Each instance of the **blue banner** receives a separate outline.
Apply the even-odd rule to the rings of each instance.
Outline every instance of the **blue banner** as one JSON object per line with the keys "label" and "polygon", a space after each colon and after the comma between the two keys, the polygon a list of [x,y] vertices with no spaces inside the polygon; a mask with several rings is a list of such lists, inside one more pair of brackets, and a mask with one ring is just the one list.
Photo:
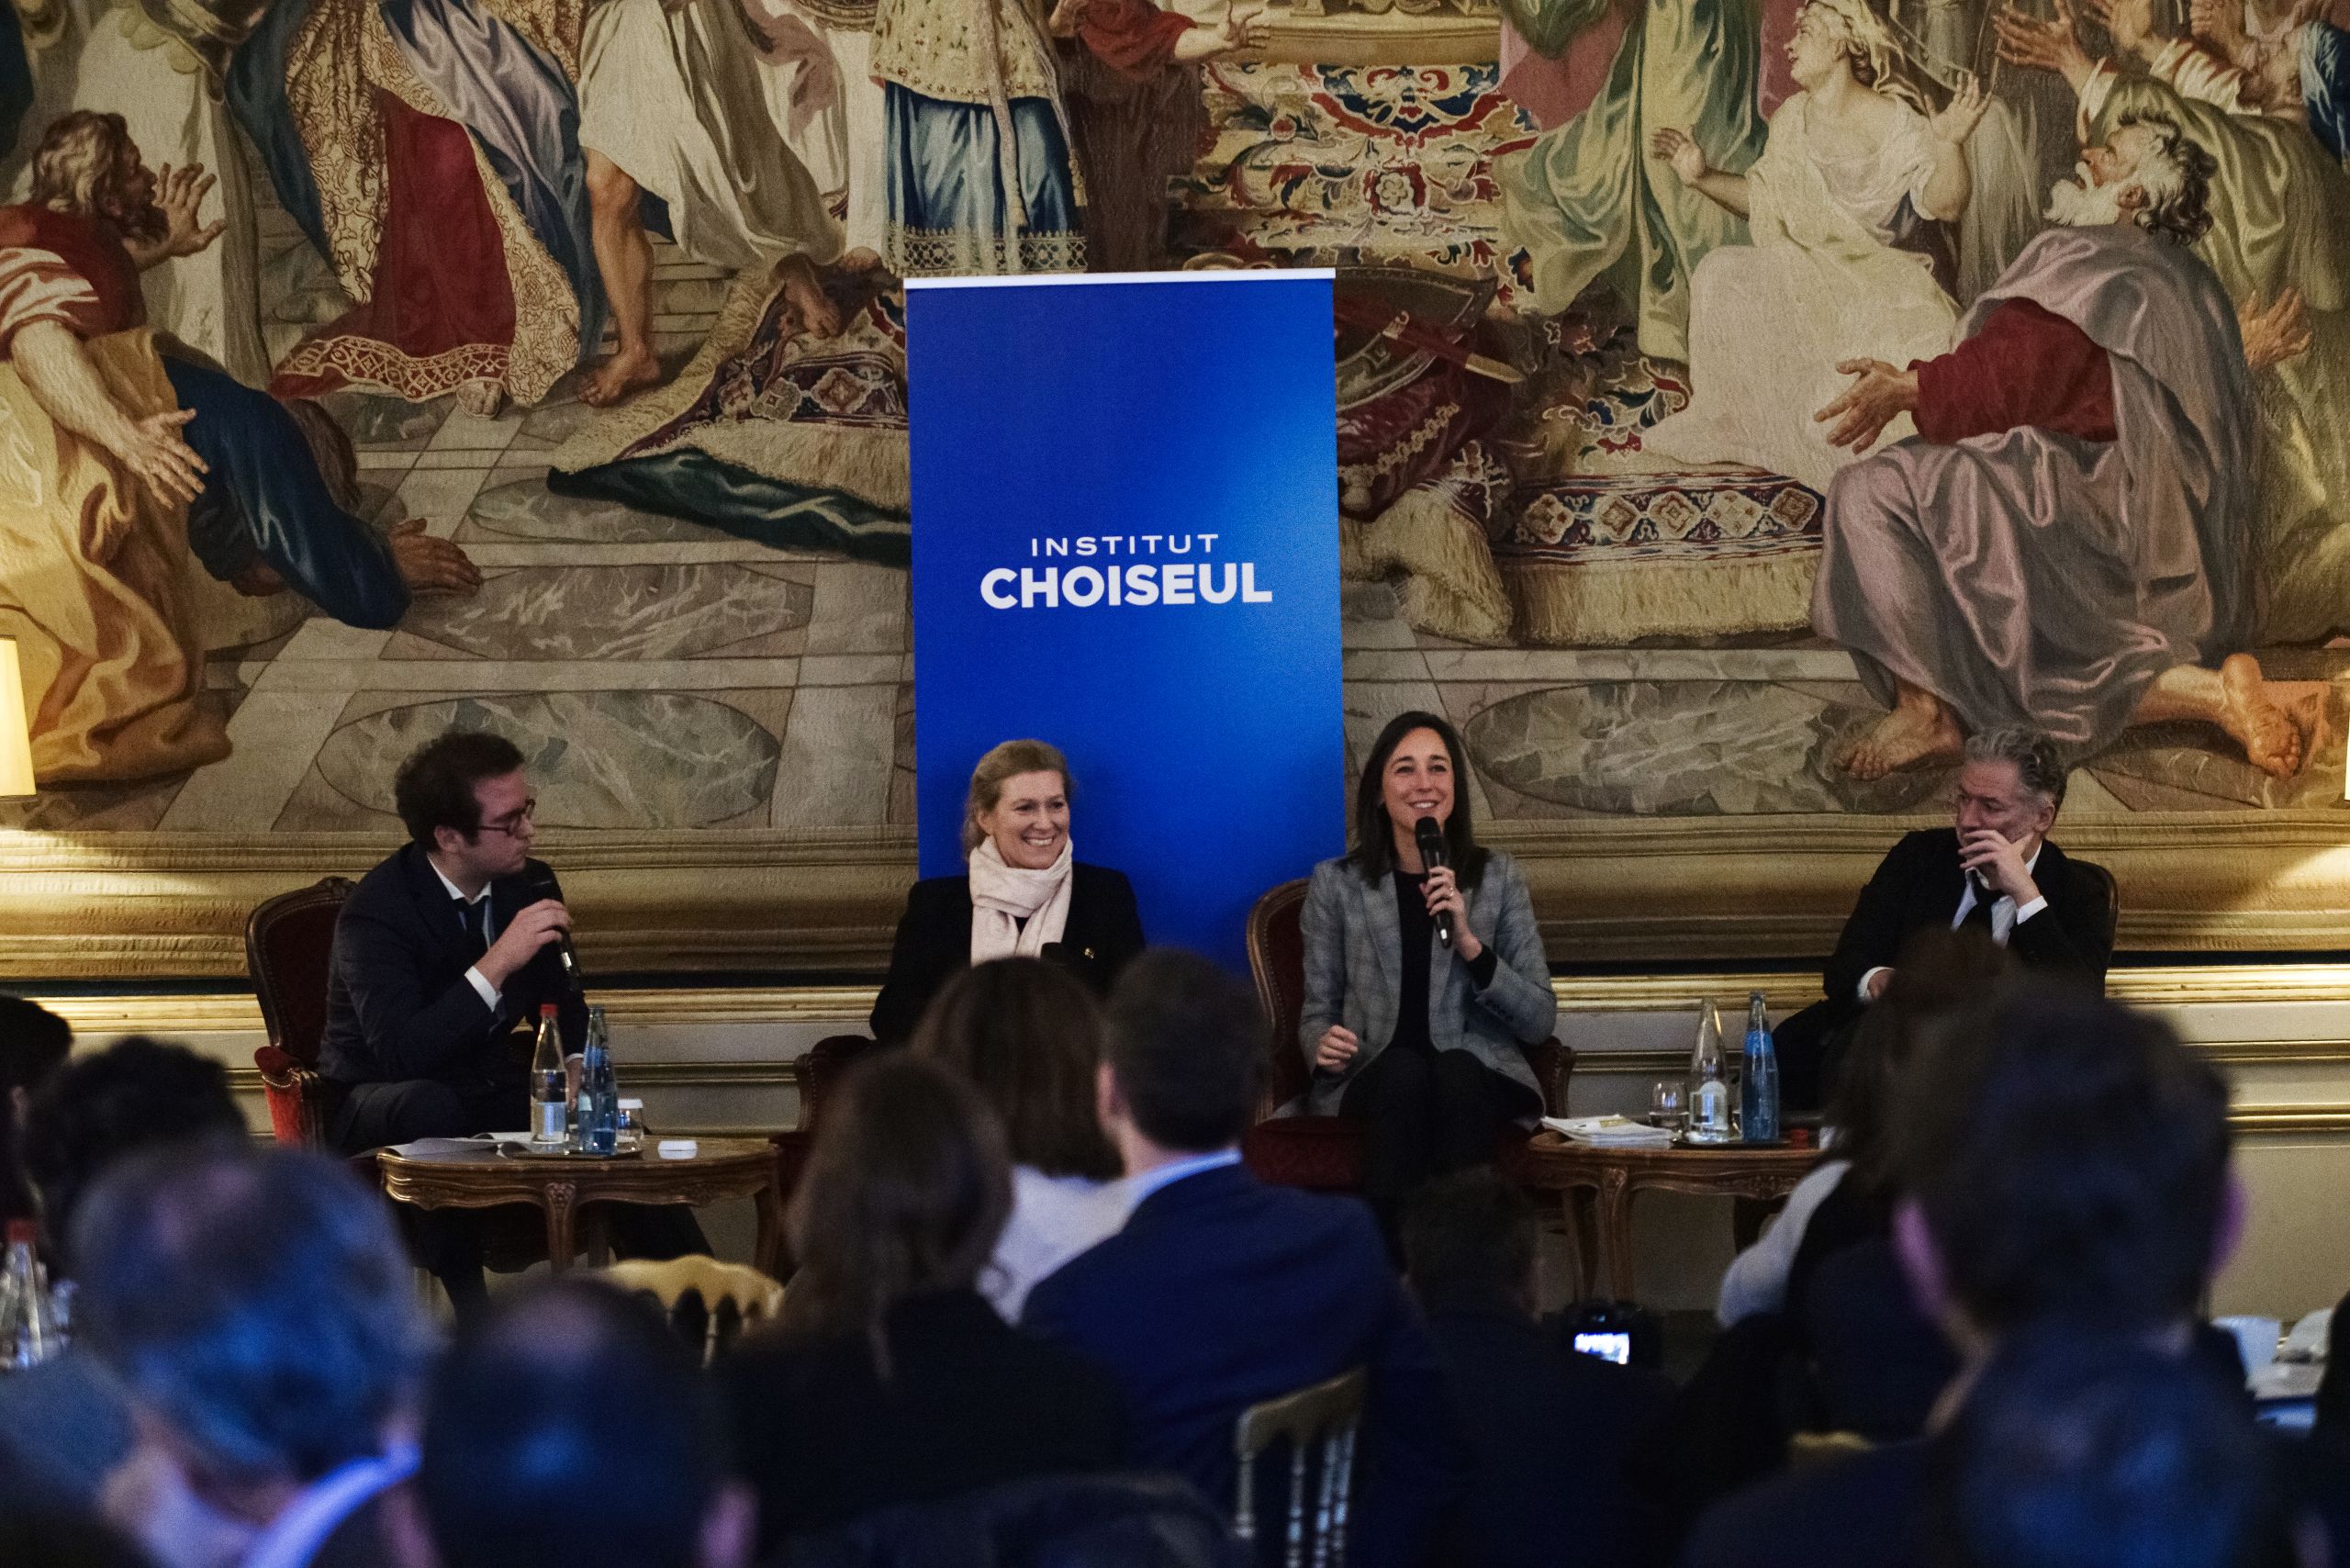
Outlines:
{"label": "blue banner", "polygon": [[1125,871],[1135,885],[1147,937],[1242,964],[1246,912],[1263,890],[1343,848],[1346,789],[1341,689],[1332,278],[1326,271],[909,281],[907,330],[912,428],[912,597],[920,862],[924,877],[961,872],[964,803],[974,762],[1002,739],[1035,736],[1063,749],[1077,780],[1070,831],[1077,859]]}

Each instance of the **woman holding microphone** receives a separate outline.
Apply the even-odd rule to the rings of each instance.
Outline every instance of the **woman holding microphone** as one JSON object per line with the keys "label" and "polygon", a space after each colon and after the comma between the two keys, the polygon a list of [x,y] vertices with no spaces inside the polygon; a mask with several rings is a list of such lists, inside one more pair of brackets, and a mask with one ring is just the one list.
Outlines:
{"label": "woman holding microphone", "polygon": [[959,969],[997,958],[1038,957],[1061,964],[1102,996],[1122,966],[1145,946],[1135,896],[1127,878],[1116,869],[1073,862],[1069,827],[1073,785],[1063,753],[1040,740],[1004,741],[981,756],[971,778],[963,830],[968,874],[918,881],[912,890],[896,935],[890,970],[869,1021],[877,1041],[898,1044],[910,1038],[933,996]]}
{"label": "woman holding microphone", "polygon": [[1557,1009],[1525,879],[1511,857],[1475,844],[1468,800],[1459,784],[1461,751],[1457,733],[1441,716],[1414,711],[1393,719],[1375,741],[1358,787],[1353,850],[1314,868],[1302,919],[1306,973],[1300,1042],[1313,1073],[1308,1109],[1361,1123],[1365,1193],[1392,1245],[1402,1204],[1427,1178],[1489,1159],[1503,1126],[1539,1116],[1543,1096],[1520,1047],[1550,1037]]}

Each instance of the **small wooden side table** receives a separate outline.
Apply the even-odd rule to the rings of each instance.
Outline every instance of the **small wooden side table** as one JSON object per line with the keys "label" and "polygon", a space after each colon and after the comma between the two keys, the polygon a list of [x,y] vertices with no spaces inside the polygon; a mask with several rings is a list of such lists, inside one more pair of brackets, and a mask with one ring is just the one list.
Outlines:
{"label": "small wooden side table", "polygon": [[480,1153],[432,1149],[406,1155],[387,1148],[375,1154],[384,1191],[391,1199],[424,1209],[491,1207],[512,1204],[534,1204],[544,1214],[550,1266],[556,1272],[570,1268],[576,1239],[586,1242],[591,1267],[609,1261],[609,1239],[599,1205],[616,1203],[701,1205],[724,1198],[752,1196],[758,1204],[755,1262],[772,1276],[778,1267],[781,1228],[775,1182],[775,1149],[765,1138],[701,1138],[691,1159],[659,1159],[650,1139],[640,1155],[604,1158],[508,1155],[485,1143]]}
{"label": "small wooden side table", "polygon": [[[1545,1128],[1504,1159],[1504,1172],[1528,1188],[1559,1193],[1569,1230],[1586,1250],[1595,1230],[1599,1266],[1617,1299],[1637,1300],[1631,1245],[1631,1198],[1639,1190],[1662,1190],[1771,1202],[1782,1202],[1821,1157],[1818,1148],[1732,1144],[1716,1147],[1602,1148],[1574,1142]],[[1587,1280],[1595,1273],[1587,1250],[1581,1265]]]}

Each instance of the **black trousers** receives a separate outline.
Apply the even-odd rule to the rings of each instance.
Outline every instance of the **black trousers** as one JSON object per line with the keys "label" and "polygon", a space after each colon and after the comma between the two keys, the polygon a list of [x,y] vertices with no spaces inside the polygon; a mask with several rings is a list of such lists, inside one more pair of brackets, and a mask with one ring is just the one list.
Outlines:
{"label": "black trousers", "polygon": [[1468,1051],[1392,1047],[1381,1052],[1346,1089],[1339,1114],[1362,1125],[1362,1168],[1365,1195],[1393,1255],[1400,1260],[1399,1220],[1405,1203],[1430,1179],[1492,1160],[1504,1126],[1539,1110],[1539,1099],[1523,1086],[1491,1070]]}
{"label": "black trousers", "polygon": [[[526,1127],[530,1110],[526,1085],[518,1079],[449,1081],[427,1080],[350,1085],[330,1135],[336,1148],[348,1154],[427,1137],[457,1137]],[[397,1212],[413,1257],[441,1282],[457,1310],[464,1315],[487,1303],[480,1210],[415,1210],[403,1205]],[[709,1244],[690,1209],[680,1205],[613,1204],[609,1210],[613,1247],[623,1257],[659,1259],[709,1252]]]}

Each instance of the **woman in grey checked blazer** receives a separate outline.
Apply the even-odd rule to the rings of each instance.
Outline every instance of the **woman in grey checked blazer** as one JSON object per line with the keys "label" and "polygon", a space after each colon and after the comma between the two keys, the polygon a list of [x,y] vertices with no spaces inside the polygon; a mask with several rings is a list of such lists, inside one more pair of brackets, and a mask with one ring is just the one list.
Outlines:
{"label": "woman in grey checked blazer", "polygon": [[[1400,1205],[1427,1178],[1491,1159],[1503,1126],[1541,1114],[1541,1092],[1519,1047],[1550,1037],[1557,1010],[1524,876],[1510,857],[1475,845],[1468,795],[1456,786],[1462,754],[1456,731],[1441,716],[1417,711],[1398,715],[1375,741],[1357,790],[1354,849],[1315,868],[1303,916],[1305,993],[1299,1044],[1314,1071],[1308,1109],[1361,1122],[1365,1192],[1393,1245]],[[1445,864],[1425,866],[1414,828],[1425,817],[1443,830]],[[1449,946],[1437,936],[1438,917],[1449,913],[1454,934]]]}

